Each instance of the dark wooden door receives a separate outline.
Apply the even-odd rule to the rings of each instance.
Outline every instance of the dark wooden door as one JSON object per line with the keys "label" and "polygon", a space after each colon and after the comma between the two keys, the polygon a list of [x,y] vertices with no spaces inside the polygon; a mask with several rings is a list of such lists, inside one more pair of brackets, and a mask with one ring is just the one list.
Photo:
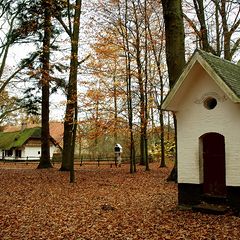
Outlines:
{"label": "dark wooden door", "polygon": [[226,195],[226,191],[225,168],[225,145],[224,136],[221,135],[216,133],[207,133],[209,134],[205,134],[202,138],[203,142],[203,158],[204,178],[204,182],[203,186],[204,190],[204,193],[207,194],[215,196],[224,196]]}

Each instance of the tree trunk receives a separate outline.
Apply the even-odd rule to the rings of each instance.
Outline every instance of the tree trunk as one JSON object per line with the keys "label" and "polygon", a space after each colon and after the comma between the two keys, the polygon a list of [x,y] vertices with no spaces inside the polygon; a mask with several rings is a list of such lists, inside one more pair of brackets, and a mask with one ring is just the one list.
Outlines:
{"label": "tree trunk", "polygon": [[165,133],[164,124],[163,111],[164,110],[160,109],[160,121],[161,131],[160,135],[161,143],[161,158],[160,167],[166,167],[165,156],[165,149],[164,138],[165,140],[164,133]]}
{"label": "tree trunk", "polygon": [[[166,52],[168,71],[170,88],[172,88],[174,84],[182,72],[185,65],[185,55],[184,32],[183,20],[182,7],[182,1],[180,0],[170,1],[172,0],[162,0],[163,12],[165,25],[166,47]],[[177,174],[171,174],[169,180],[177,181]],[[177,154],[176,152],[175,165],[173,171],[177,170]],[[177,132],[176,126],[175,124],[175,132]]]}
{"label": "tree trunk", "polygon": [[70,170],[70,183],[74,183],[75,181],[74,165],[74,161],[75,147],[75,142],[77,131],[77,125],[78,115],[77,102],[75,102],[75,113],[74,120],[73,133],[73,137],[74,141],[72,141],[71,149],[71,153]]}
{"label": "tree trunk", "polygon": [[[63,149],[62,164],[60,170],[63,171],[71,171],[70,173],[74,171],[73,167],[74,165],[74,152],[76,135],[77,113],[77,81],[78,59],[78,50],[79,36],[80,24],[81,6],[82,0],[76,0],[75,5],[75,9],[73,27],[73,31],[71,34],[71,52],[70,71],[68,88],[67,97],[67,102],[65,115],[64,128]],[[71,183],[74,179],[70,179]]]}
{"label": "tree trunk", "polygon": [[175,155],[176,153],[175,157],[175,161],[174,166],[170,174],[167,179],[169,181],[173,181],[177,182],[177,176],[178,178],[177,169],[177,120],[175,114],[173,114],[174,122],[174,127],[175,133],[174,137],[175,143],[175,153],[176,151]]}
{"label": "tree trunk", "polygon": [[144,45],[145,55],[144,53],[145,65],[145,72],[144,91],[144,126],[143,124],[144,130],[144,147],[145,153],[144,151],[145,157],[144,155],[145,163],[145,170],[148,171],[150,170],[149,164],[148,153],[148,135],[147,131],[148,121],[148,56],[148,33],[147,28],[148,30],[149,22],[147,12],[147,2],[148,1],[144,0],[144,24],[145,22],[144,32],[145,38]]}
{"label": "tree trunk", "polygon": [[[165,148],[164,141],[165,137],[164,120],[163,110],[161,108],[162,102],[163,104],[164,94],[164,86],[162,73],[160,63],[161,65],[161,54],[162,46],[159,53],[157,53],[157,49],[153,39],[151,28],[148,25],[148,29],[150,41],[153,53],[157,68],[158,76],[160,80],[160,102],[159,104],[156,98],[156,103],[158,110],[159,114],[160,126],[161,131],[160,135],[161,145],[161,158],[160,167],[166,167],[165,158]],[[156,94],[157,96],[157,92],[156,90]]]}
{"label": "tree trunk", "polygon": [[[118,131],[117,127],[118,119],[118,113],[117,96],[117,91],[116,74],[116,66],[117,64],[115,60],[114,64],[114,68],[113,83],[113,88],[114,100],[113,98],[114,102],[114,144],[117,144],[118,140]],[[117,157],[116,153],[114,158],[115,164],[116,167],[117,165]]]}
{"label": "tree trunk", "polygon": [[[136,163],[135,148],[135,144],[133,132],[133,117],[132,98],[132,91],[131,72],[130,74],[131,68],[131,60],[130,55],[128,50],[126,53],[126,73],[127,91],[127,96],[128,114],[128,119],[130,134],[130,173],[135,173],[136,171]],[[129,51],[128,46],[128,39],[126,39],[127,43],[127,48]]]}
{"label": "tree trunk", "polygon": [[209,52],[211,51],[208,39],[208,35],[205,18],[205,14],[204,9],[203,0],[194,0],[194,5],[196,12],[200,25],[200,40],[200,47],[205,51]]}
{"label": "tree trunk", "polygon": [[43,4],[44,12],[44,34],[43,43],[42,66],[42,76],[41,80],[42,90],[42,119],[41,142],[41,155],[40,162],[37,168],[51,168],[52,166],[50,160],[50,144],[49,121],[49,89],[50,73],[49,75],[50,67],[50,63],[49,65],[50,57],[50,50],[51,30],[52,28],[51,23],[51,10],[52,4],[51,0],[46,0],[41,4]]}
{"label": "tree trunk", "polygon": [[141,61],[141,45],[140,41],[141,41],[140,31],[140,27],[137,12],[136,6],[133,0],[132,2],[134,13],[135,33],[136,37],[134,45],[136,53],[137,72],[137,76],[139,88],[140,102],[140,165],[144,165],[146,164],[146,160],[145,137],[145,124],[146,120],[145,107],[144,83],[143,78],[143,73],[142,69],[143,67]]}
{"label": "tree trunk", "polygon": [[128,17],[128,0],[125,0],[125,9],[124,28],[122,31],[123,39],[125,51],[125,59],[126,73],[127,93],[128,116],[128,120],[130,135],[130,173],[135,173],[136,171],[136,163],[135,148],[135,144],[133,132],[133,117],[132,98],[132,85],[131,66],[131,60],[129,42],[129,37],[127,25]]}
{"label": "tree trunk", "polygon": [[170,1],[172,0],[162,0],[164,20],[165,24],[166,51],[167,62],[170,88],[171,88],[182,72],[185,65],[185,50],[184,37],[185,39],[183,22],[182,5],[182,1],[180,0]]}

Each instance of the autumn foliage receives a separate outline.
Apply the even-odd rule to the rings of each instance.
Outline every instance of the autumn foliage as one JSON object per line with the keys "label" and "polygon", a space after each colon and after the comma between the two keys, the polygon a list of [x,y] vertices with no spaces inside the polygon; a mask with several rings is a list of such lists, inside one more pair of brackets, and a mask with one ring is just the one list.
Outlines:
{"label": "autumn foliage", "polygon": [[151,172],[146,172],[139,165],[137,173],[133,175],[129,174],[129,166],[124,165],[120,168],[111,167],[107,165],[98,166],[92,165],[76,166],[76,183],[69,184],[69,173],[58,171],[59,166],[55,165],[53,169],[36,170],[35,164],[16,164],[10,165],[1,163],[0,168],[0,239],[67,239],[82,240],[95,239],[99,240],[116,239],[122,240],[139,239],[157,240],[166,239],[240,239],[240,218],[229,215],[220,216],[197,213],[188,210],[182,211],[177,208],[177,187],[175,183],[169,183],[165,180],[169,173],[169,168],[158,168],[158,164],[150,164]]}

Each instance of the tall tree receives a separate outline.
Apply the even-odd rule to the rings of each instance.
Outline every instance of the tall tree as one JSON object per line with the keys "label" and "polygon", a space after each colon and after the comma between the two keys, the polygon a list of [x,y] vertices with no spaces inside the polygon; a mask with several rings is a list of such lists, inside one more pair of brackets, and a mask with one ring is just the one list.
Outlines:
{"label": "tall tree", "polygon": [[133,18],[134,28],[131,29],[134,30],[134,34],[132,34],[133,38],[133,52],[136,52],[135,56],[137,67],[136,76],[138,83],[139,87],[140,123],[140,164],[145,165],[147,170],[149,170],[148,157],[148,147],[147,143],[148,139],[147,133],[148,119],[148,106],[147,102],[149,85],[148,80],[148,34],[147,30],[149,13],[147,5],[147,1],[142,2],[133,0],[132,3]]}
{"label": "tall tree", "polygon": [[148,40],[148,29],[149,23],[147,7],[147,0],[144,0],[144,39],[145,37],[144,44],[144,55],[145,67],[144,72],[145,72],[144,91],[144,114],[145,116],[143,125],[144,131],[143,129],[144,137],[144,152],[145,166],[145,170],[148,171],[150,170],[149,166],[148,149],[148,136],[147,132],[148,120],[148,78],[148,57],[149,59],[148,45],[149,41]]}
{"label": "tall tree", "polygon": [[128,19],[129,13],[128,2],[129,1],[125,0],[125,8],[124,12],[123,27],[121,24],[122,28],[121,27],[124,46],[125,64],[126,70],[126,74],[127,94],[127,98],[128,114],[128,118],[130,134],[130,173],[135,173],[136,171],[136,163],[135,148],[135,144],[133,130],[134,132],[133,125],[133,115],[132,86],[131,62],[132,62],[131,58],[130,49],[130,42],[128,24]]}
{"label": "tall tree", "polygon": [[[184,31],[183,19],[182,6],[182,1],[180,0],[170,1],[172,0],[162,0],[163,11],[165,26],[166,50],[166,54],[168,70],[169,82],[170,88],[172,88],[174,84],[182,72],[185,65],[185,54]],[[177,180],[177,154],[176,156],[174,167],[169,177],[169,180]],[[176,118],[174,116],[175,128],[175,134],[176,138],[175,141],[177,142],[177,132],[176,130],[177,126],[176,122]],[[176,145],[177,148],[177,143]]]}
{"label": "tall tree", "polygon": [[42,74],[40,83],[42,88],[42,115],[41,113],[42,118],[41,139],[41,155],[40,162],[37,168],[51,168],[52,166],[50,159],[50,141],[49,118],[49,97],[50,93],[49,89],[50,81],[50,51],[52,27],[51,19],[52,11],[52,0],[42,0],[42,7],[44,10],[44,27],[43,48],[41,60],[42,62]]}
{"label": "tall tree", "polygon": [[[164,51],[163,22],[161,14],[159,14],[155,8],[156,8],[156,3],[154,2],[151,7],[155,12],[156,17],[158,26],[157,29],[158,34],[154,33],[154,29],[153,31],[149,23],[148,26],[148,30],[149,38],[151,49],[155,63],[156,65],[159,82],[153,86],[153,89],[155,97],[154,96],[155,101],[154,101],[157,107],[159,115],[160,128],[161,152],[161,158],[160,167],[166,167],[165,156],[165,146],[164,142],[165,138],[164,119],[164,112],[161,107],[164,97],[164,81],[163,72],[164,72],[161,66],[163,61],[162,62]],[[160,86],[160,94],[159,93],[156,86]],[[159,98],[160,95],[160,99]]]}
{"label": "tall tree", "polygon": [[74,182],[74,155],[75,143],[77,127],[77,116],[78,112],[77,105],[77,79],[78,67],[79,63],[78,58],[80,23],[81,10],[82,4],[82,0],[76,0],[74,6],[74,12],[73,23],[71,23],[70,7],[71,5],[69,0],[68,1],[68,10],[69,26],[65,25],[60,16],[57,17],[63,25],[70,38],[71,42],[71,48],[70,69],[69,80],[67,90],[67,100],[65,116],[64,123],[64,140],[63,138],[64,144],[63,149],[62,164],[60,170],[65,171],[70,171],[70,182]]}
{"label": "tall tree", "polygon": [[[20,47],[23,41],[24,44],[28,43],[32,44],[43,41],[43,46],[41,58],[42,67],[40,83],[42,87],[42,127],[43,125],[42,134],[42,140],[41,159],[38,168],[46,168],[51,167],[49,145],[49,89],[49,58],[50,50],[51,28],[51,9],[52,1],[41,1],[41,8],[38,1],[33,3],[27,0],[22,0],[15,2],[15,3],[3,0],[0,4],[2,7],[1,16],[3,19],[3,28],[1,29],[4,37],[2,40],[1,52],[0,56],[1,58],[0,79],[2,79],[6,62],[10,47],[17,43]],[[8,86],[12,79],[16,78],[22,70],[29,67],[32,68],[33,63],[40,54],[41,51],[31,53],[29,58],[23,59],[15,69],[11,75],[4,76],[4,80],[1,84],[0,91],[1,93]],[[26,99],[21,103],[22,107],[29,107],[35,109],[31,105],[35,103]],[[44,35],[42,40],[42,34],[36,35],[43,29]],[[9,29],[5,33],[4,29]]]}
{"label": "tall tree", "polygon": [[146,158],[145,151],[146,151],[145,146],[145,123],[146,121],[145,104],[144,86],[143,71],[142,55],[141,40],[141,32],[140,25],[142,21],[140,20],[139,19],[139,15],[137,11],[138,11],[140,7],[139,5],[137,6],[134,0],[132,0],[133,12],[133,19],[135,33],[134,46],[136,54],[137,72],[136,74],[139,86],[140,104],[140,164],[145,166],[146,160],[145,156]]}

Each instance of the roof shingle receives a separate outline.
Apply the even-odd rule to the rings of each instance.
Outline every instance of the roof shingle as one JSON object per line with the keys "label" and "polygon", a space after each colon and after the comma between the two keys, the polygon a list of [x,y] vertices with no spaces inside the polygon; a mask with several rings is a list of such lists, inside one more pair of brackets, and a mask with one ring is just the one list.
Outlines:
{"label": "roof shingle", "polygon": [[240,98],[240,66],[231,62],[216,56],[210,53],[205,52],[201,50],[197,50],[201,57],[205,59],[206,61],[219,76],[234,93]]}

